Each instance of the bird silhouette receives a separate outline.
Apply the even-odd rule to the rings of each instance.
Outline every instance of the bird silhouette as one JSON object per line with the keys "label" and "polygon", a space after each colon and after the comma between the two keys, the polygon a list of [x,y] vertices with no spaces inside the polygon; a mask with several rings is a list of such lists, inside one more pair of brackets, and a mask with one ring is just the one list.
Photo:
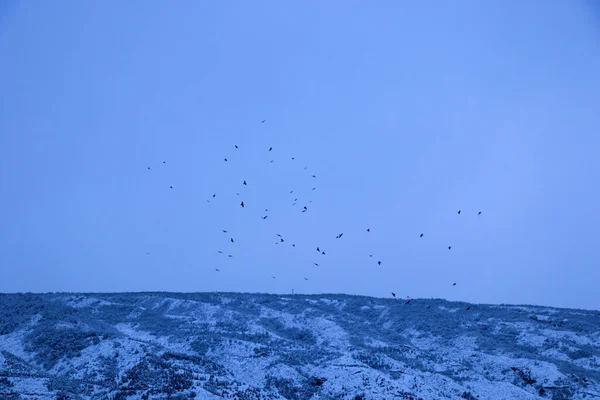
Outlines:
{"label": "bird silhouette", "polygon": [[295,191],[293,190],[292,190],[288,193],[291,194]]}
{"label": "bird silhouette", "polygon": [[451,246],[448,246],[449,251],[451,248]]}
{"label": "bird silhouette", "polygon": [[458,214],[460,215],[461,211],[462,210],[458,210]]}
{"label": "bird silhouette", "polygon": [[396,293],[392,292],[391,293],[394,298],[396,297]]}
{"label": "bird silhouette", "polygon": [[234,145],[237,150],[238,148],[238,146],[236,145]]}
{"label": "bird silhouette", "polygon": [[341,233],[335,237],[338,239],[341,238],[343,234],[344,233]]}
{"label": "bird silhouette", "polygon": [[469,306],[465,308],[467,309],[465,310],[470,310],[470,306]]}
{"label": "bird silhouette", "polygon": [[264,220],[267,219],[268,215],[264,215],[266,216],[260,217]]}
{"label": "bird silhouette", "polygon": [[217,252],[221,254],[224,252],[220,250]]}
{"label": "bird silhouette", "polygon": [[308,278],[305,277],[304,280],[308,281]]}
{"label": "bird silhouette", "polygon": [[215,198],[216,196],[216,194],[213,194],[212,197]]}
{"label": "bird silhouette", "polygon": [[316,178],[316,175],[312,175],[313,178]]}
{"label": "bird silhouette", "polygon": [[424,235],[422,232],[420,235],[421,239]]}
{"label": "bird silhouette", "polygon": [[230,254],[230,255],[227,256],[230,258],[232,258],[234,256]]}
{"label": "bird silhouette", "polygon": [[167,163],[165,162],[167,161],[163,161],[163,164]]}
{"label": "bird silhouette", "polygon": [[325,253],[326,252],[322,251],[322,255],[325,255]]}
{"label": "bird silhouette", "polygon": [[480,211],[479,210],[478,215],[481,215],[483,213]]}
{"label": "bird silhouette", "polygon": [[426,309],[430,309],[430,305],[429,307],[428,305]]}
{"label": "bird silhouette", "polygon": [[261,123],[267,122],[266,121],[266,120],[262,120]]}
{"label": "bird silhouette", "polygon": [[170,189],[173,189],[173,186],[170,186]]}
{"label": "bird silhouette", "polygon": [[406,301],[405,304],[405,305],[410,304],[410,299]]}
{"label": "bird silhouette", "polygon": [[243,200],[240,204],[242,208],[246,207],[244,205],[244,203]]}
{"label": "bird silhouette", "polygon": [[295,158],[293,157],[290,159],[295,160]]}
{"label": "bird silhouette", "polygon": [[313,191],[317,189],[313,187],[312,189]]}
{"label": "bird silhouette", "polygon": [[150,252],[146,252],[146,255],[150,255]]}
{"label": "bird silhouette", "polygon": [[365,231],[370,232],[370,228],[369,228]]}
{"label": "bird silhouette", "polygon": [[272,151],[273,148],[271,147],[270,146],[269,151]]}
{"label": "bird silhouette", "polygon": [[224,158],[224,161],[227,162],[228,161],[227,158]]}
{"label": "bird silhouette", "polygon": [[272,276],[272,279],[276,279],[275,276]]}
{"label": "bird silhouette", "polygon": [[381,261],[378,261],[378,265],[381,265]]}
{"label": "bird silhouette", "polygon": [[369,257],[373,257],[372,253],[371,255],[370,253]]}
{"label": "bird silhouette", "polygon": [[151,170],[151,168],[149,167],[146,168],[149,170]]}
{"label": "bird silhouette", "polygon": [[315,266],[319,266],[319,264],[318,263],[314,263]]}
{"label": "bird silhouette", "polygon": [[246,180],[244,180],[243,183],[243,185],[247,185]]}
{"label": "bird silhouette", "polygon": [[276,235],[279,237],[282,237],[282,235],[277,233]]}
{"label": "bird silhouette", "polygon": [[282,238],[281,237],[280,242],[284,242],[284,239]]}
{"label": "bird silhouette", "polygon": [[220,270],[216,268],[215,269],[218,273]]}
{"label": "bird silhouette", "polygon": [[292,243],[292,247],[295,247],[297,245],[293,244]]}
{"label": "bird silhouette", "polygon": [[453,286],[456,286],[456,283],[453,283]]}
{"label": "bird silhouette", "polygon": [[319,247],[317,247],[316,250],[318,252],[320,252],[321,251]]}
{"label": "bird silhouette", "polygon": [[222,230],[223,233],[227,233],[229,231],[225,230]]}
{"label": "bird silhouette", "polygon": [[234,243],[234,239],[232,238],[230,238],[230,242],[233,243]]}

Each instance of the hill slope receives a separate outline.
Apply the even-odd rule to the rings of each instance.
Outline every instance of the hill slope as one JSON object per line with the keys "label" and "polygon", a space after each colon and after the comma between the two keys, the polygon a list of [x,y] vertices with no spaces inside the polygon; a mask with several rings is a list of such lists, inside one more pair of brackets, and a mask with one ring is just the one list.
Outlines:
{"label": "hill slope", "polygon": [[472,305],[435,300],[399,300],[340,295],[278,295],[215,293],[185,294],[167,293],[118,294],[30,294],[0,295],[0,398],[29,399],[142,399],[171,398],[304,399],[445,399],[548,399],[600,398],[600,316],[598,312],[526,306]]}

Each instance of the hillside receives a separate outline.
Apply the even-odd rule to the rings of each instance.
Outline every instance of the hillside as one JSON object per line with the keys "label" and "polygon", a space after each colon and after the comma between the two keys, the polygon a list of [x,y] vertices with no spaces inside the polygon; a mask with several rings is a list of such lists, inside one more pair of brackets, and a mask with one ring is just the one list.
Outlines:
{"label": "hillside", "polygon": [[183,294],[171,293],[0,295],[0,399],[186,399],[190,398],[285,399],[600,399],[600,312],[527,306],[481,305],[422,299],[403,300],[341,295],[279,295],[216,293]]}

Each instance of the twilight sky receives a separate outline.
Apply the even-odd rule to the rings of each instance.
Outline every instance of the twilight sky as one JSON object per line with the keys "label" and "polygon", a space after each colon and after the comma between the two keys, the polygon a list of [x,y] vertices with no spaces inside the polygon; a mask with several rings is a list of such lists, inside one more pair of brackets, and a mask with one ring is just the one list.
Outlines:
{"label": "twilight sky", "polygon": [[420,2],[280,1],[66,2],[1,2],[0,6],[0,292],[210,291],[340,293],[388,296],[432,297],[487,303],[535,304],[600,309],[600,6],[586,1],[502,1]]}

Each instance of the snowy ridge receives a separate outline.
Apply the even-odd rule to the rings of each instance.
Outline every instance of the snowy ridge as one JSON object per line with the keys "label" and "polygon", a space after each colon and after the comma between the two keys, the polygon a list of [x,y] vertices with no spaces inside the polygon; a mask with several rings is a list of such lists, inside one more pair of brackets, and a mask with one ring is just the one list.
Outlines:
{"label": "snowy ridge", "polygon": [[249,399],[587,399],[600,398],[600,312],[528,306],[481,305],[413,298],[408,305],[401,300],[341,295],[276,295],[221,293],[178,294],[169,293],[77,294],[0,294],[0,399],[215,399],[224,398]]}

